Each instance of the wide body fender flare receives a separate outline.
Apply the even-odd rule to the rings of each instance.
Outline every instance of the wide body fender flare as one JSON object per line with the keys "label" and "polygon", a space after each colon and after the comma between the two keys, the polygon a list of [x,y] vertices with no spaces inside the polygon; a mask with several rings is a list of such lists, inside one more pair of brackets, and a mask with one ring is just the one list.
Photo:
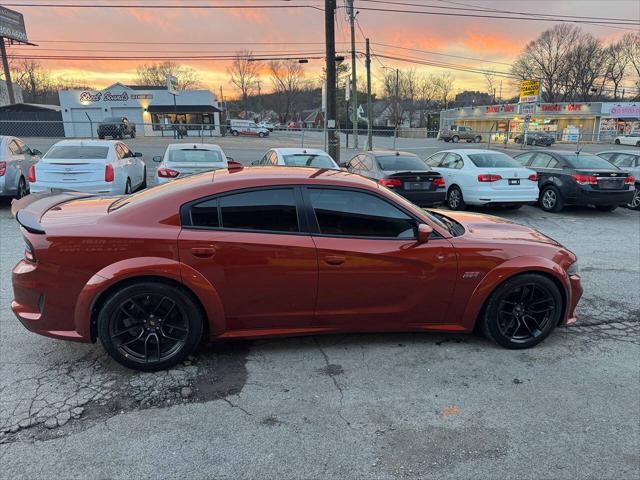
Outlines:
{"label": "wide body fender flare", "polygon": [[225,331],[226,324],[222,302],[216,290],[207,279],[191,267],[172,259],[157,257],[140,257],[131,259],[122,260],[107,266],[92,276],[80,293],[75,306],[74,321],[76,330],[83,338],[91,339],[91,312],[96,300],[100,295],[119,282],[140,277],[160,277],[174,281],[184,286],[196,296],[204,309],[211,337],[221,334]]}
{"label": "wide body fender flare", "polygon": [[568,277],[560,265],[547,258],[534,256],[521,256],[510,259],[496,267],[486,274],[476,287],[465,307],[461,322],[467,331],[471,331],[474,327],[482,308],[494,290],[506,280],[519,274],[532,273],[539,273],[546,274],[555,279],[562,285],[565,302],[565,309],[562,322],[568,314],[568,306],[572,304],[571,289]]}

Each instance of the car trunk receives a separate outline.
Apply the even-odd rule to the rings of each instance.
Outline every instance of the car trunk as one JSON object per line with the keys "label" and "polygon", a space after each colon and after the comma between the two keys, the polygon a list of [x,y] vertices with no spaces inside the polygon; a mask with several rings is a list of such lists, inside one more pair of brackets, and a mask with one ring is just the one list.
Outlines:
{"label": "car trunk", "polygon": [[489,171],[487,169],[485,174],[499,175],[502,179],[492,182],[488,182],[492,189],[499,190],[505,190],[516,191],[519,189],[529,189],[538,184],[536,182],[529,180],[529,177],[533,172],[525,168],[509,167],[507,168],[493,168]]}
{"label": "car trunk", "polygon": [[441,177],[439,173],[432,171],[385,171],[385,178],[389,179],[400,180],[402,185],[393,189],[397,191],[430,191],[437,190],[437,186],[432,183],[434,179]]}
{"label": "car trunk", "polygon": [[595,189],[600,190],[628,190],[629,185],[625,185],[625,179],[629,174],[626,172],[618,170],[590,169],[582,169],[576,170],[576,174],[596,177],[598,183],[590,186]]}
{"label": "car trunk", "polygon": [[180,172],[180,176],[195,174],[218,169],[222,169],[226,168],[226,163],[222,162],[167,162],[166,167]]}
{"label": "car trunk", "polygon": [[67,183],[72,184],[77,183],[105,181],[105,175],[106,159],[48,159],[44,158],[37,166],[37,180],[46,182]]}

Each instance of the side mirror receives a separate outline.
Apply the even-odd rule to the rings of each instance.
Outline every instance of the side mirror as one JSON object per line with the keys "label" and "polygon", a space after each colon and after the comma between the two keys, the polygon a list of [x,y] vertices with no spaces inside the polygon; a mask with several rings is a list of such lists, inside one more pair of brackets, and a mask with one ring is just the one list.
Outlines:
{"label": "side mirror", "polygon": [[40,150],[36,149],[31,149],[31,155],[35,156],[39,156],[43,154],[42,153]]}
{"label": "side mirror", "polygon": [[162,156],[156,155],[158,156],[154,156],[153,159],[154,162],[158,163],[162,162]]}
{"label": "side mirror", "polygon": [[143,156],[144,155],[140,152],[134,152],[134,157],[138,157],[139,158]]}
{"label": "side mirror", "polygon": [[235,162],[234,158],[232,157],[227,156],[227,158],[226,156],[228,163],[229,161],[231,162]]}
{"label": "side mirror", "polygon": [[418,243],[423,244],[423,243],[427,243],[433,231],[432,227],[426,224],[418,224]]}

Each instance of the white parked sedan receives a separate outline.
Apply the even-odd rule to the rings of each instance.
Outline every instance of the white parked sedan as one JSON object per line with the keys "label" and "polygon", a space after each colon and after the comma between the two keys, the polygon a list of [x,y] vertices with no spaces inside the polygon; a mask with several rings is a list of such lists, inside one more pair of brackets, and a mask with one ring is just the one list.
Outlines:
{"label": "white parked sedan", "polygon": [[30,191],[34,193],[53,188],[100,194],[127,194],[146,187],[146,168],[142,159],[142,154],[133,152],[122,142],[110,140],[63,140],[53,145],[38,163],[30,167],[29,173]]}
{"label": "white parked sedan", "polygon": [[41,154],[38,150],[30,148],[21,140],[15,137],[9,136],[0,136],[0,196],[13,196],[20,198],[28,193],[29,189],[28,176],[29,168],[40,159]]}
{"label": "white parked sedan", "polygon": [[458,149],[439,152],[429,157],[425,162],[444,177],[447,194],[446,200],[448,206],[453,210],[459,210],[464,209],[466,205],[487,205],[491,204],[518,208],[524,204],[532,204],[536,202],[539,194],[537,174],[532,170],[525,168],[515,160],[506,154],[490,150],[468,149]]}
{"label": "white parked sedan", "polygon": [[632,133],[615,137],[614,143],[618,145],[628,145],[640,147],[640,132]]}
{"label": "white parked sedan", "polygon": [[303,148],[274,148],[266,152],[262,159],[253,162],[252,165],[269,166],[267,165],[288,166],[302,166],[340,170],[340,168],[333,158],[324,151],[319,149]]}
{"label": "white parked sedan", "polygon": [[215,144],[197,144],[179,143],[168,145],[164,155],[152,157],[154,161],[159,163],[156,173],[158,183],[165,183],[171,180],[188,175],[211,170],[228,168],[228,159],[220,146]]}

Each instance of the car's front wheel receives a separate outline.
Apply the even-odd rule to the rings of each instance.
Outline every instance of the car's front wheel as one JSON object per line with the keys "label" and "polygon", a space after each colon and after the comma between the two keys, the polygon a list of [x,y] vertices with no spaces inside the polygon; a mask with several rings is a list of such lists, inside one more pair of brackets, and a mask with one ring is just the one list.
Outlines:
{"label": "car's front wheel", "polygon": [[617,145],[620,145],[621,143],[619,139],[615,139],[614,143]]}
{"label": "car's front wheel", "polygon": [[460,139],[459,136],[453,136],[452,139],[451,139],[453,143],[458,143]]}
{"label": "car's front wheel", "polygon": [[450,189],[447,195],[447,203],[448,207],[452,210],[464,210],[466,207],[463,196],[462,192],[459,187],[454,185]]}
{"label": "car's front wheel", "polygon": [[560,321],[563,310],[563,297],[559,289],[551,279],[539,274],[522,274],[507,280],[496,289],[487,302],[481,322],[482,330],[485,336],[502,346],[513,349],[520,349],[532,347],[539,343],[547,337]]}
{"label": "car's front wheel", "polygon": [[146,281],[126,286],[109,296],[100,309],[98,316],[98,335],[104,347],[114,360],[129,368],[146,371],[154,371],[169,368],[180,362],[195,350],[202,336],[204,317],[191,296],[181,288],[158,282]]}
{"label": "car's front wheel", "polygon": [[635,210],[640,210],[640,187],[636,186],[631,202],[626,206],[629,208]]}

